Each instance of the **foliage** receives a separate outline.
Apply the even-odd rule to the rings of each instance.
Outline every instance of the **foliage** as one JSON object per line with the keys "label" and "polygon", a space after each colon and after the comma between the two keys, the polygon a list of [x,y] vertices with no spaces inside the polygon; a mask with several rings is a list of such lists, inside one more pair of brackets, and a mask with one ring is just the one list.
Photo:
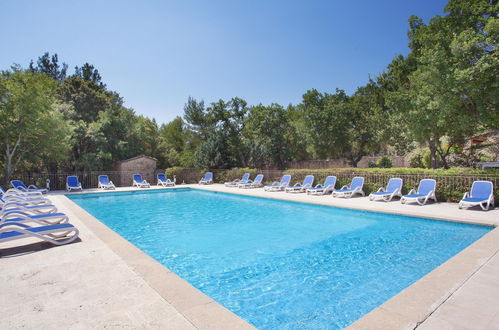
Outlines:
{"label": "foliage", "polygon": [[26,162],[29,168],[43,161],[47,162],[61,160],[66,153],[69,128],[67,124],[62,118],[60,111],[62,107],[56,103],[55,92],[56,86],[54,80],[46,75],[27,70],[23,70],[18,67],[14,67],[8,71],[2,71],[0,77],[0,134],[1,140],[0,144],[2,151],[1,155],[4,166],[4,178],[7,183],[18,166]]}
{"label": "foliage", "polygon": [[379,168],[391,168],[392,166],[392,159],[388,156],[383,156],[377,160],[376,165]]}

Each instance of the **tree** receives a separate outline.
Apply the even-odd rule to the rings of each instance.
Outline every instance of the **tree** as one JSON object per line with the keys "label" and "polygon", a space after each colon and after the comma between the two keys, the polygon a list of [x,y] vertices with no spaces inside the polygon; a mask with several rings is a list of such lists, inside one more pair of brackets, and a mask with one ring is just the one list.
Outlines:
{"label": "tree", "polygon": [[36,67],[32,59],[29,65],[29,69],[33,72],[38,72],[46,74],[58,81],[63,81],[66,77],[68,65],[66,63],[62,63],[62,67],[59,63],[57,54],[50,56],[48,52],[46,52],[42,56],[38,58]]}
{"label": "tree", "polygon": [[289,122],[287,111],[281,105],[273,103],[269,106],[259,105],[251,107],[247,121],[246,127],[243,133],[247,145],[249,149],[250,163],[253,166],[260,167],[275,166],[281,169],[290,160],[292,148],[291,144],[292,142],[291,137],[295,136],[293,128]]}
{"label": "tree", "polygon": [[19,163],[27,159],[34,161],[34,156],[48,155],[56,158],[64,152],[69,130],[67,123],[62,120],[62,116],[57,111],[55,95],[56,86],[55,80],[46,75],[28,70],[23,70],[18,67],[14,67],[9,71],[2,71],[0,82],[0,134],[5,166],[5,183],[9,182]]}
{"label": "tree", "polygon": [[378,152],[380,150],[385,123],[384,117],[386,119],[385,103],[382,91],[374,81],[370,81],[367,85],[359,88],[349,99],[342,108],[344,119],[345,117],[343,130],[347,133],[347,143],[344,147],[344,154],[349,160],[353,167],[357,167],[358,162],[366,155]]}
{"label": "tree", "polygon": [[320,159],[332,158],[341,156],[345,151],[345,146],[348,142],[348,136],[345,128],[348,119],[345,112],[343,112],[344,106],[348,99],[348,97],[344,91],[337,89],[335,94],[323,94],[314,89],[304,94],[301,107],[304,115],[305,124],[309,128],[310,142],[313,148],[313,152],[314,156]]}

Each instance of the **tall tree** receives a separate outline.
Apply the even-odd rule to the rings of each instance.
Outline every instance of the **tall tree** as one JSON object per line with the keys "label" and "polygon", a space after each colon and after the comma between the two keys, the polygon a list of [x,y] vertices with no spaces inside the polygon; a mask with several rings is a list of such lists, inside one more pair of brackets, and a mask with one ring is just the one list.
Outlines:
{"label": "tall tree", "polygon": [[0,82],[0,133],[3,159],[5,164],[5,182],[9,182],[20,161],[28,159],[34,160],[33,155],[49,154],[56,159],[63,152],[69,129],[66,123],[56,111],[55,102],[55,93],[56,87],[55,80],[46,75],[28,70],[23,70],[18,67],[14,67],[9,71],[2,71]]}

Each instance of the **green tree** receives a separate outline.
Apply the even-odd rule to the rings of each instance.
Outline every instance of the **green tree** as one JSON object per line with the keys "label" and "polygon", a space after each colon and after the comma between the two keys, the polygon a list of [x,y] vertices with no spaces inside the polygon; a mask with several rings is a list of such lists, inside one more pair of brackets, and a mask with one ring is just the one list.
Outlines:
{"label": "green tree", "polygon": [[303,95],[302,107],[306,126],[309,128],[310,144],[312,145],[314,157],[321,159],[334,158],[343,155],[345,151],[345,146],[348,142],[348,135],[345,128],[349,119],[344,111],[344,105],[349,98],[343,90],[336,90],[336,94],[323,94],[314,89]]}
{"label": "green tree", "polygon": [[67,124],[62,118],[57,106],[55,97],[56,85],[55,80],[44,74],[21,69],[14,66],[10,71],[2,71],[0,82],[0,132],[5,168],[5,183],[10,180],[19,163],[26,160],[36,161],[36,155],[39,160],[47,157],[59,158],[65,151],[66,143],[69,131]]}

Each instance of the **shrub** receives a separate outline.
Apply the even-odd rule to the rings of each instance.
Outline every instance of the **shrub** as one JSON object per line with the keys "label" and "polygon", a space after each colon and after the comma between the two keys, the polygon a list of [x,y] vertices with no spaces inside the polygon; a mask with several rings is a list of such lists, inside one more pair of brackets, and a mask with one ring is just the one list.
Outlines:
{"label": "shrub", "polygon": [[376,167],[381,168],[391,168],[392,166],[392,159],[388,156],[383,156],[377,160],[376,163]]}

